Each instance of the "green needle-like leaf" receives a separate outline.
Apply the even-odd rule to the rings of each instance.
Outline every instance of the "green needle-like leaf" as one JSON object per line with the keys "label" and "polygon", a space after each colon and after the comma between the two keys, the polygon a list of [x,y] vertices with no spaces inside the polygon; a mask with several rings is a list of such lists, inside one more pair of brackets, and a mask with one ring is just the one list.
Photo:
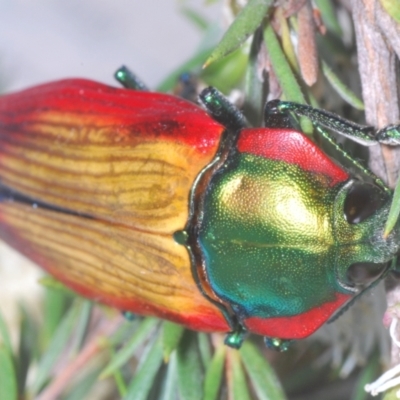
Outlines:
{"label": "green needle-like leaf", "polygon": [[399,1],[395,0],[380,0],[380,2],[382,6],[385,10],[396,22],[400,24],[400,5]]}
{"label": "green needle-like leaf", "polygon": [[206,371],[204,382],[204,400],[217,400],[222,381],[222,377],[225,361],[226,352],[227,348],[225,345],[221,344],[217,349],[213,357],[211,362]]}
{"label": "green needle-like leaf", "polygon": [[76,332],[74,340],[75,340],[73,351],[71,352],[78,353],[81,348],[86,336],[87,330],[90,322],[92,307],[93,309],[93,303],[89,301],[84,301],[81,308],[80,313],[77,319]]}
{"label": "green needle-like leaf", "polygon": [[388,217],[385,227],[384,236],[388,236],[395,226],[398,220],[400,212],[400,179],[399,179],[396,185]]}
{"label": "green needle-like leaf", "polygon": [[182,400],[203,400],[202,376],[203,374],[198,350],[196,334],[190,331],[186,331],[177,350],[177,359],[178,383],[180,395]]}
{"label": "green needle-like leaf", "polygon": [[[55,288],[45,283],[44,306],[44,318],[41,331],[43,331],[41,339],[46,346],[49,343],[61,321],[65,313],[68,303],[71,299],[71,292],[66,290],[65,286]],[[50,277],[41,278],[41,283],[51,281],[53,285],[56,280]]]}
{"label": "green needle-like leaf", "polygon": [[63,319],[55,333],[46,352],[42,357],[37,370],[36,379],[33,385],[32,390],[34,394],[38,393],[49,377],[52,368],[65,346],[75,326],[77,316],[80,310],[81,302],[76,301],[75,303]]}
{"label": "green needle-like leaf", "polygon": [[8,348],[4,345],[0,345],[0,400],[18,400],[17,379],[14,367],[12,356]]}
{"label": "green needle-like leaf", "polygon": [[272,3],[272,0],[250,0],[242,10],[228,29],[218,45],[214,49],[204,65],[207,66],[213,62],[229,54],[241,46],[244,42],[260,25],[268,10]]}
{"label": "green needle-like leaf", "polygon": [[1,313],[0,314],[0,343],[11,355],[13,351],[11,341],[6,323]]}
{"label": "green needle-like leaf", "polygon": [[[282,49],[271,25],[268,25],[264,31],[264,42],[270,57],[271,63],[278,80],[282,89],[286,101],[287,100],[303,104],[306,102],[300,87],[287,59]],[[300,122],[302,130],[305,133],[311,134],[313,131],[312,123],[306,118],[301,118]]]}
{"label": "green needle-like leaf", "polygon": [[355,108],[359,110],[364,110],[364,105],[361,99],[358,98],[339,78],[331,69],[326,62],[322,61],[322,70],[325,76],[331,85],[340,96],[347,102]]}
{"label": "green needle-like leaf", "polygon": [[37,347],[39,342],[38,337],[38,328],[35,319],[32,314],[24,305],[20,305],[20,334],[17,364],[18,389],[20,394],[22,394],[26,385],[26,380],[31,362],[37,354]]}
{"label": "green needle-like leaf", "polygon": [[[222,92],[226,94],[239,85],[245,75],[248,62],[248,56],[240,48],[226,57],[213,63],[211,66],[201,72],[200,76],[207,84],[215,87]],[[229,80],[225,78],[229,75]]]}
{"label": "green needle-like leaf", "polygon": [[143,362],[140,366],[128,388],[128,390],[124,400],[146,400],[149,393],[154,383],[154,379],[162,363],[162,340],[160,335],[153,343]]}
{"label": "green needle-like leaf", "polygon": [[247,383],[245,374],[243,370],[240,358],[240,353],[236,350],[229,350],[229,355],[231,375],[232,379],[231,386],[232,390],[232,394],[231,398],[235,400],[250,400],[250,396],[249,389]]}
{"label": "green needle-like leaf", "polygon": [[246,370],[251,380],[255,390],[260,400],[282,400],[286,399],[277,376],[271,367],[255,345],[248,340],[242,346],[240,353]]}
{"label": "green needle-like leaf", "polygon": [[143,319],[136,319],[132,321],[124,321],[121,325],[107,340],[111,346],[116,346],[120,347],[125,345],[132,337],[136,332],[139,327],[143,321]]}
{"label": "green needle-like leaf", "polygon": [[178,391],[177,380],[177,361],[176,352],[171,354],[169,359],[168,366],[167,375],[166,373],[162,394],[160,400],[176,400]]}
{"label": "green needle-like leaf", "polygon": [[127,392],[127,388],[122,371],[122,369],[116,369],[113,374],[114,382],[115,380],[115,385],[121,397],[125,396]]}
{"label": "green needle-like leaf", "polygon": [[200,354],[200,355],[204,368],[208,368],[208,367],[211,362],[212,356],[209,335],[204,333],[198,333],[198,343]]}
{"label": "green needle-like leaf", "polygon": [[264,99],[263,96],[263,86],[261,81],[260,81],[258,68],[258,55],[260,48],[260,43],[262,35],[262,32],[258,29],[253,38],[251,47],[249,57],[246,75],[245,90],[244,114],[252,126],[260,126],[262,121],[262,108]]}
{"label": "green needle-like leaf", "polygon": [[76,297],[76,294],[70,289],[62,283],[53,277],[47,275],[40,279],[39,282],[42,286],[56,290],[64,291],[65,293],[75,295]]}
{"label": "green needle-like leaf", "polygon": [[168,362],[170,354],[175,350],[179,343],[183,334],[185,329],[183,326],[172,323],[172,322],[167,321],[163,323],[163,352],[164,362]]}
{"label": "green needle-like leaf", "polygon": [[267,48],[274,71],[280,84],[286,100],[288,100],[304,104],[305,100],[303,94],[295,76],[294,75],[282,49],[271,25],[269,24],[264,31],[264,41]]}
{"label": "green needle-like leaf", "polygon": [[110,362],[105,369],[101,372],[100,379],[105,378],[111,375],[129,360],[137,349],[149,336],[159,322],[156,318],[147,318],[140,324],[136,332],[121,350],[112,358]]}
{"label": "green needle-like leaf", "polygon": [[284,15],[281,10],[277,15],[279,19],[282,50],[287,60],[293,71],[300,74],[300,68],[295,49],[293,45],[291,34],[291,30],[290,28],[288,19]]}

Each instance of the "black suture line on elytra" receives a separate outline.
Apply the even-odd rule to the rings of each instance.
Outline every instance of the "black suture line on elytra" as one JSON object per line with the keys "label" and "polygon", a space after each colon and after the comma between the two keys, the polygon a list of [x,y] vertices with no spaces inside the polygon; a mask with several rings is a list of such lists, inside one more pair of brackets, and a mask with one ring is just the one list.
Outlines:
{"label": "black suture line on elytra", "polygon": [[34,199],[30,197],[17,192],[1,184],[0,185],[0,203],[7,202],[14,202],[24,204],[30,206],[34,209],[40,208],[43,209],[68,215],[82,217],[80,218],[94,219],[94,217],[88,214],[78,212],[62,207],[57,206],[38,200]]}

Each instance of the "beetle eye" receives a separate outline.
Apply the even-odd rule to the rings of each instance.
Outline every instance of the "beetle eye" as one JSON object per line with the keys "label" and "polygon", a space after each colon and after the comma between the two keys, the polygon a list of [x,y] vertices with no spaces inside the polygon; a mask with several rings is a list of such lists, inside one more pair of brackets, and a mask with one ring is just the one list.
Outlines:
{"label": "beetle eye", "polygon": [[346,274],[347,280],[351,285],[356,286],[366,286],[378,279],[387,268],[388,263],[375,263],[361,262],[352,264],[348,269]]}
{"label": "beetle eye", "polygon": [[386,200],[383,195],[382,191],[377,187],[371,184],[365,183],[355,183],[348,192],[344,204],[344,214],[347,221],[351,224],[358,224],[374,214],[374,212],[382,206]]}

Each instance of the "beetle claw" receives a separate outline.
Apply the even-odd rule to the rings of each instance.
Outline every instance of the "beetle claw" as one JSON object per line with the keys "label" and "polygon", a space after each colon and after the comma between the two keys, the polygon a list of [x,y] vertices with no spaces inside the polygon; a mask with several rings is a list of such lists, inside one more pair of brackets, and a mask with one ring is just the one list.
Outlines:
{"label": "beetle claw", "polygon": [[235,349],[239,349],[241,346],[247,333],[247,332],[243,327],[239,325],[236,330],[227,334],[224,341],[224,344],[230,347]]}
{"label": "beetle claw", "polygon": [[265,337],[264,340],[265,345],[269,348],[277,351],[282,352],[287,351],[293,340],[274,338]]}

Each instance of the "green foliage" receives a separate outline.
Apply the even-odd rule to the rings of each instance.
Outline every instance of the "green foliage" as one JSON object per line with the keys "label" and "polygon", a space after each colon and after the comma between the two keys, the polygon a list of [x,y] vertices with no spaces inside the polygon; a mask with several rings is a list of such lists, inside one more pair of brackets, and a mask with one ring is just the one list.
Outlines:
{"label": "green foliage", "polygon": [[385,232],[383,233],[387,236],[392,230],[395,226],[399,218],[400,212],[400,180],[398,180],[394,193],[392,204],[391,208],[390,209],[387,222],[385,228]]}
{"label": "green foliage", "polygon": [[185,329],[181,326],[168,321],[163,324],[163,352],[164,362],[168,362],[170,356],[173,351],[177,348],[184,333]]}
{"label": "green foliage", "polygon": [[321,62],[322,71],[327,79],[331,85],[335,90],[345,101],[356,109],[360,110],[364,110],[364,105],[362,101],[347,87],[333,71],[325,61]]}
{"label": "green foliage", "polygon": [[306,103],[301,89],[294,74],[286,57],[279,43],[275,32],[270,24],[268,24],[264,32],[264,42],[270,56],[272,66],[276,74],[286,100],[293,101],[299,103]]}
{"label": "green foliage", "polygon": [[45,352],[41,357],[36,376],[32,389],[32,393],[36,394],[40,391],[50,377],[53,368],[59,356],[62,352],[70,338],[76,322],[79,312],[80,305],[79,302],[75,302],[75,303],[68,312],[56,330]]}
{"label": "green foliage", "polygon": [[263,19],[266,15],[268,8],[272,5],[272,0],[250,0],[238,15],[219,43],[205,62],[205,66],[209,65],[213,62],[222,58],[238,49],[244,42],[260,25]]}
{"label": "green foliage", "polygon": [[[132,335],[127,341],[122,349],[113,356],[108,364],[101,373],[100,378],[105,378],[115,373],[122,366],[134,355],[137,350],[146,340],[153,332],[155,328],[158,324],[158,321],[152,318],[148,318],[143,320]],[[118,340],[115,342],[118,343]],[[137,323],[134,325],[138,325]]]}
{"label": "green foliage", "polygon": [[2,345],[6,351],[10,354],[12,354],[12,346],[10,337],[8,329],[6,324],[1,314],[0,315],[0,336]]}
{"label": "green foliage", "polygon": [[228,370],[227,372],[230,379],[232,398],[236,400],[251,400],[250,394],[242,364],[239,353],[235,351],[230,351],[230,361],[228,365]]}
{"label": "green foliage", "polygon": [[12,355],[8,350],[6,346],[0,345],[0,398],[6,400],[18,400],[17,377],[15,371],[14,365],[14,361]]}
{"label": "green foliage", "polygon": [[202,385],[203,377],[203,373],[201,361],[197,344],[197,336],[194,332],[186,331],[180,346],[177,349],[177,360],[178,384],[180,396],[182,400],[201,400],[203,397],[203,390]]}
{"label": "green foliage", "polygon": [[141,363],[140,363],[135,375],[128,387],[126,395],[124,396],[124,400],[143,400],[147,399],[149,392],[154,384],[154,380],[161,365],[162,361],[162,337],[156,337],[153,341],[148,344],[148,349],[145,349],[144,356]]}
{"label": "green foliage", "polygon": [[380,2],[382,6],[389,15],[398,23],[400,23],[400,4],[398,1],[394,0],[380,0]]}
{"label": "green foliage", "polygon": [[242,356],[243,362],[250,377],[254,383],[254,388],[260,400],[274,399],[275,400],[284,400],[285,396],[283,392],[278,379],[274,372],[264,357],[260,353],[258,349],[250,342],[245,342],[240,351]]}
{"label": "green foliage", "polygon": [[204,382],[204,400],[217,400],[220,389],[223,373],[227,349],[226,346],[219,346],[215,352],[213,357],[211,361],[206,368]]}

